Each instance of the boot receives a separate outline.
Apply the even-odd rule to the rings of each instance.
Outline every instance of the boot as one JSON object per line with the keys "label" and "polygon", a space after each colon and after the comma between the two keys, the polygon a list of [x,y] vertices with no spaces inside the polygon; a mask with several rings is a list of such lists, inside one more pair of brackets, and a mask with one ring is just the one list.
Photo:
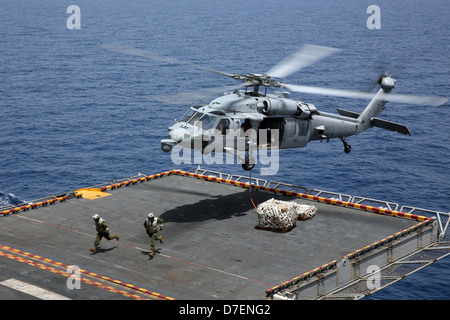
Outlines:
{"label": "boot", "polygon": [[151,257],[153,257],[155,253],[155,252],[153,250],[149,253],[147,254]]}
{"label": "boot", "polygon": [[93,253],[96,253],[96,247],[92,248],[89,250]]}
{"label": "boot", "polygon": [[157,239],[159,240],[162,245],[163,243],[163,239],[162,235]]}
{"label": "boot", "polygon": [[114,238],[118,241],[119,241],[119,237],[116,233],[114,236]]}

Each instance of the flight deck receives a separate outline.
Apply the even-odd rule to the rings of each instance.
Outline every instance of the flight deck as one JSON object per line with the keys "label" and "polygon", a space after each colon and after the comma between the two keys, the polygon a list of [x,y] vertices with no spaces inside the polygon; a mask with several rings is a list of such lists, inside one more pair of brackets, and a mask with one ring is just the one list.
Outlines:
{"label": "flight deck", "polygon": [[[326,197],[286,184],[275,184],[253,180],[251,187],[247,178],[212,172],[173,170],[153,175],[144,174],[50,197],[41,201],[0,209],[0,299],[44,299],[37,292],[51,299],[92,299],[227,300],[360,298],[382,288],[397,269],[413,266],[418,269],[447,255],[449,248],[441,229],[443,216],[421,215],[388,208],[389,204],[381,206],[369,205],[349,201],[341,195]],[[317,212],[313,218],[303,221],[297,221],[295,227],[287,232],[278,232],[258,228],[257,205],[272,198],[317,206]],[[163,244],[156,242],[156,256],[149,258],[150,240],[142,225],[149,211],[164,219]],[[121,239],[109,241],[103,238],[96,254],[90,253],[96,235],[92,214],[98,214],[107,222],[111,234],[117,233]],[[379,275],[372,289],[365,279],[373,275],[367,266],[378,266]],[[425,252],[439,255],[429,259],[422,258]],[[422,264],[414,263],[420,253]],[[404,273],[389,282],[394,282],[404,277]]]}

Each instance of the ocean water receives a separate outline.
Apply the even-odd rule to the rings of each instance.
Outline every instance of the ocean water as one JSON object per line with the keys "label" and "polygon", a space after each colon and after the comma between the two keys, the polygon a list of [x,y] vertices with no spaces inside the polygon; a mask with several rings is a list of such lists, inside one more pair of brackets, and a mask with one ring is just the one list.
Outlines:
{"label": "ocean water", "polygon": [[[35,199],[134,175],[140,172],[151,174],[178,168],[193,171],[195,164],[173,165],[170,155],[160,151],[160,140],[166,138],[167,127],[183,114],[188,106],[178,106],[150,101],[145,97],[234,84],[233,80],[201,71],[119,54],[101,49],[101,45],[115,43],[146,50],[231,73],[263,73],[302,45],[308,43],[339,48],[339,52],[283,80],[288,83],[362,90],[370,89],[380,72],[392,72],[397,81],[396,93],[450,96],[449,66],[450,30],[448,1],[372,1],[350,0],[343,3],[332,1],[256,1],[252,2],[207,0],[189,1],[52,1],[0,0],[0,205]],[[348,140],[353,152],[345,154],[340,140],[327,143],[313,142],[303,149],[281,150],[278,175],[263,178],[320,189],[390,201],[449,213],[450,179],[450,104],[435,107],[389,103],[381,118],[407,125],[413,135],[409,137],[375,128]],[[448,285],[450,260],[446,258],[374,295],[370,299],[450,299],[450,290]],[[336,112],[336,106],[361,113],[368,101],[302,94],[293,96],[312,103],[321,111]],[[367,29],[368,5],[377,4],[381,10],[381,29]],[[80,9],[81,29],[69,29],[67,8],[75,3]],[[229,172],[244,173],[239,165],[222,164],[202,167]]]}

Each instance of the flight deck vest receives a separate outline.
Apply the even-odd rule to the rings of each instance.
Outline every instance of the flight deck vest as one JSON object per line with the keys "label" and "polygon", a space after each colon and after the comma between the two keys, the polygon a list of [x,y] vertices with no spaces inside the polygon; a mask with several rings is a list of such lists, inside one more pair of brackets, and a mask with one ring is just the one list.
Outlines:
{"label": "flight deck vest", "polygon": [[104,219],[100,218],[99,221],[93,220],[95,221],[96,231],[99,232],[99,231],[108,232],[109,230],[109,229],[106,224]]}
{"label": "flight deck vest", "polygon": [[159,226],[157,220],[159,219],[157,217],[153,218],[152,224],[149,219],[150,218],[146,218],[145,225],[148,232],[151,233],[157,232],[159,230]]}

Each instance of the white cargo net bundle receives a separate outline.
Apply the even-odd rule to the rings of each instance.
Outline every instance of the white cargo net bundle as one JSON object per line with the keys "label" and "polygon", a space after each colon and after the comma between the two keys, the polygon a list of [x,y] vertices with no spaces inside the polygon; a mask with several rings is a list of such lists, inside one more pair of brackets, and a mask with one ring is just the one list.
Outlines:
{"label": "white cargo net bundle", "polygon": [[297,219],[304,220],[311,218],[315,215],[317,208],[314,206],[299,204],[293,202],[277,200],[273,199],[273,198],[262,203],[257,206],[258,216],[258,227],[279,230],[288,230],[294,226],[295,226]]}
{"label": "white cargo net bundle", "polygon": [[317,211],[317,209],[315,206],[303,204],[295,204],[297,205],[298,217],[299,220],[305,220],[309,219],[313,217]]}

